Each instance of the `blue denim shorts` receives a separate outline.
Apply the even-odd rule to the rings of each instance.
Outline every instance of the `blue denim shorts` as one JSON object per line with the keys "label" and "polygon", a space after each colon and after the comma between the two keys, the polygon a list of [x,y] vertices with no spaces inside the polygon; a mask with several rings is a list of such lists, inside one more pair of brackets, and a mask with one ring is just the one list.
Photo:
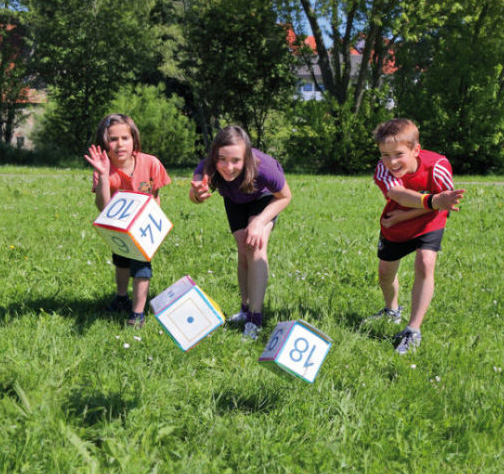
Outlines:
{"label": "blue denim shorts", "polygon": [[114,265],[120,268],[130,268],[130,276],[134,278],[152,278],[152,269],[151,262],[138,261],[136,260],[114,254],[113,253],[112,258]]}

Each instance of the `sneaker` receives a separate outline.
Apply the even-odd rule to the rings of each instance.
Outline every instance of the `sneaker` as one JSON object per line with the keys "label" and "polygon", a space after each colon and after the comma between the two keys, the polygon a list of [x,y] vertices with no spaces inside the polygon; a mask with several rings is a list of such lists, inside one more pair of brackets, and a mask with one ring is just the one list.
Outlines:
{"label": "sneaker", "polygon": [[383,319],[396,324],[400,324],[402,316],[401,315],[403,307],[399,306],[397,310],[387,309],[389,308],[384,308],[373,315],[363,320],[363,323],[371,322],[371,321]]}
{"label": "sneaker", "polygon": [[247,312],[242,310],[239,311],[239,312],[233,315],[228,318],[227,319],[228,322],[236,324],[244,322],[247,320]]}
{"label": "sneaker", "polygon": [[247,338],[249,338],[253,340],[257,340],[258,334],[261,330],[261,328],[255,324],[251,322],[247,322],[245,325],[244,332],[243,330],[242,340],[247,340]]}
{"label": "sneaker", "polygon": [[131,312],[130,318],[127,321],[127,325],[139,328],[143,327],[145,323],[145,317],[144,313],[137,313]]}
{"label": "sneaker", "polygon": [[119,313],[124,311],[125,312],[131,312],[132,303],[129,297],[127,295],[123,298],[116,296],[114,300],[109,303],[106,307],[106,311],[111,312]]}
{"label": "sneaker", "polygon": [[410,351],[413,352],[420,346],[422,337],[420,332],[414,332],[407,328],[394,336],[394,339],[400,339],[399,343],[395,349],[398,354],[403,355]]}

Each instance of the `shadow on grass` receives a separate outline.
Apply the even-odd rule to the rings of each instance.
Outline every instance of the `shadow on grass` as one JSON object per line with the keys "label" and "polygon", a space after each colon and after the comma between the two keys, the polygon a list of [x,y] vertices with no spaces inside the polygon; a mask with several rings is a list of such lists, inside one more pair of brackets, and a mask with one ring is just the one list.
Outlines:
{"label": "shadow on grass", "polygon": [[119,324],[124,322],[129,315],[125,312],[119,313],[110,312],[105,309],[113,297],[90,300],[79,299],[71,300],[69,299],[63,300],[56,298],[42,298],[11,303],[10,305],[0,307],[0,325],[8,324],[9,321],[25,315],[32,315],[54,314],[66,318],[72,318],[75,322],[75,327],[78,332],[83,332],[97,320],[104,320],[115,321]]}
{"label": "shadow on grass", "polygon": [[278,408],[280,398],[278,392],[266,391],[258,390],[252,393],[243,394],[243,390],[235,389],[226,389],[221,392],[216,393],[216,413],[221,416],[227,413],[239,411],[244,414],[267,414]]}
{"label": "shadow on grass", "polygon": [[105,393],[98,391],[91,393],[82,393],[90,390],[80,387],[74,389],[70,394],[65,408],[73,419],[81,426],[90,427],[103,422],[111,422],[115,420],[123,420],[129,411],[137,407],[138,403],[138,397],[125,399],[124,395],[119,392]]}

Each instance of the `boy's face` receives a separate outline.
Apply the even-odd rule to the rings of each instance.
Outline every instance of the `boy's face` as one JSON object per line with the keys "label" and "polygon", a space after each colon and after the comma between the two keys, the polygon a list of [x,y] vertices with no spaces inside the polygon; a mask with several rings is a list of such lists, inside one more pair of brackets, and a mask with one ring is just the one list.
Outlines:
{"label": "boy's face", "polygon": [[386,167],[395,178],[401,178],[407,174],[415,172],[418,168],[418,163],[417,158],[420,151],[420,144],[417,143],[412,150],[405,142],[399,142],[391,141],[379,144],[379,148],[382,161]]}

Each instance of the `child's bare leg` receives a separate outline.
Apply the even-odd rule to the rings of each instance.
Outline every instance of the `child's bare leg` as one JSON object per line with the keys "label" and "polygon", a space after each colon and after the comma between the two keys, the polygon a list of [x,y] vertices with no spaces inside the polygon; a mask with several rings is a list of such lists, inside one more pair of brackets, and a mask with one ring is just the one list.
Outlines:
{"label": "child's bare leg", "polygon": [[233,233],[233,235],[236,241],[238,254],[237,273],[242,305],[248,305],[249,301],[248,288],[248,269],[247,248],[245,244],[246,231],[245,229],[241,229]]}
{"label": "child's bare leg", "polygon": [[149,278],[145,278],[135,277],[133,280],[133,292],[132,311],[136,313],[143,313],[144,311],[148,295],[150,280]]}
{"label": "child's bare leg", "polygon": [[419,249],[416,254],[415,265],[415,279],[412,291],[412,307],[409,326],[414,329],[420,329],[424,317],[431,302],[434,292],[434,274],[437,255],[437,252],[427,249]]}
{"label": "child's bare leg", "polygon": [[398,310],[398,304],[399,284],[397,274],[400,262],[400,260],[391,261],[379,260],[379,279],[380,287],[384,296],[385,306],[388,309]]}
{"label": "child's bare leg", "polygon": [[130,276],[130,268],[123,268],[116,266],[115,275],[117,291],[117,295],[122,296],[127,295],[128,291],[129,282]]}

